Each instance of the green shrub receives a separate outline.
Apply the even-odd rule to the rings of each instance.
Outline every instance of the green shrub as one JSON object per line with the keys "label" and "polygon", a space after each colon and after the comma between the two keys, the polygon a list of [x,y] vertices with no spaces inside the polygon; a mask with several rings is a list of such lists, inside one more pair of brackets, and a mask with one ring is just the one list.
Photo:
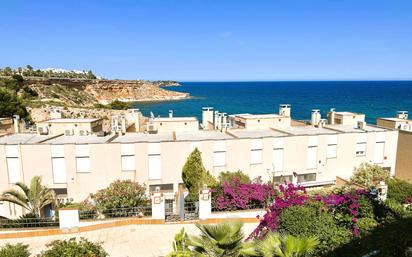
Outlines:
{"label": "green shrub", "polygon": [[412,203],[412,184],[400,179],[388,179],[386,180],[388,187],[388,199],[391,199],[396,201],[401,204],[407,204]]}
{"label": "green shrub", "polygon": [[351,178],[350,177],[350,181],[366,187],[368,188],[372,188],[377,186],[381,181],[384,181],[388,179],[390,175],[389,171],[383,169],[381,166],[377,165],[372,165],[368,163],[363,163],[355,170]]}
{"label": "green shrub", "polygon": [[146,206],[148,206],[148,202],[149,200],[146,195],[146,190],[145,186],[142,186],[135,182],[128,180],[123,181],[117,180],[109,185],[109,187],[104,189],[99,190],[96,194],[92,194],[91,197],[94,201],[97,208],[100,211],[104,214],[109,217],[130,216],[136,216],[140,212],[144,212]]}
{"label": "green shrub", "polygon": [[223,184],[225,182],[229,182],[229,183],[233,181],[233,178],[237,178],[241,184],[247,184],[251,183],[251,181],[250,177],[246,174],[239,170],[240,171],[232,172],[228,171],[224,172],[221,172],[218,177],[218,180],[220,184]]}
{"label": "green shrub", "polygon": [[57,240],[50,243],[46,245],[48,249],[44,251],[40,254],[40,257],[59,257],[63,256],[78,257],[104,257],[108,256],[107,252],[102,247],[101,243],[97,242],[98,243],[91,242],[84,238],[77,240],[74,238],[67,240]]}
{"label": "green shrub", "polygon": [[325,253],[349,241],[352,236],[351,232],[346,228],[337,226],[331,214],[327,212],[325,206],[320,202],[313,203],[309,203],[301,206],[293,206],[283,210],[280,216],[278,230],[282,233],[287,233],[296,236],[309,237],[314,236],[318,238],[320,242],[315,251],[317,255]]}
{"label": "green shrub", "polygon": [[182,179],[186,187],[189,192],[188,198],[195,201],[198,199],[200,189],[204,186],[204,184],[208,185],[209,187],[213,187],[216,183],[215,178],[207,171],[203,165],[201,156],[201,152],[196,148],[188,157],[187,160],[182,169]]}
{"label": "green shrub", "polygon": [[28,250],[28,245],[24,245],[20,243],[12,245],[13,244],[7,244],[0,248],[0,257],[28,257],[30,256],[30,252]]}

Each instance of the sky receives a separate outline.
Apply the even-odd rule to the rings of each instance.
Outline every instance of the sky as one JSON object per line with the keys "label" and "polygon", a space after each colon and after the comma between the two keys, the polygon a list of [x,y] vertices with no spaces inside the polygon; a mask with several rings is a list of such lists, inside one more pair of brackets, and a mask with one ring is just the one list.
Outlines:
{"label": "sky", "polygon": [[36,68],[58,68],[82,70],[91,70],[96,74],[107,78],[194,81],[302,80],[397,80],[412,79],[412,0],[385,1],[381,0],[287,0],[280,1],[252,0],[139,0],[103,0],[39,1],[3,0],[0,6],[0,67],[17,67],[29,64]]}

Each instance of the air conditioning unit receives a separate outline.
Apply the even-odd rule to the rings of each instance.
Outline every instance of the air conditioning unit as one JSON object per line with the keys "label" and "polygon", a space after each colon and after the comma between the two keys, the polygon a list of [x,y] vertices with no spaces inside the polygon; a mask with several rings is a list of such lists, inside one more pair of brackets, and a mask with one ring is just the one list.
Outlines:
{"label": "air conditioning unit", "polygon": [[79,133],[80,136],[85,136],[85,131],[84,130],[80,130]]}
{"label": "air conditioning unit", "polygon": [[155,133],[157,132],[157,128],[156,125],[152,124],[148,124],[147,127],[147,131],[150,133]]}

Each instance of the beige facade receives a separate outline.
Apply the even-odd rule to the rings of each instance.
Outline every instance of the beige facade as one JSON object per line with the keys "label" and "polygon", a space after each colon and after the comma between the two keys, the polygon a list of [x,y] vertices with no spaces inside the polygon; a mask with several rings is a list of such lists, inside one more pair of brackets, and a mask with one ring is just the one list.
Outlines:
{"label": "beige facade", "polygon": [[199,130],[199,121],[194,117],[167,117],[163,118],[156,118],[150,119],[147,125],[147,131],[150,132],[158,133],[173,132],[195,132]]}
{"label": "beige facade", "polygon": [[336,112],[335,109],[331,109],[331,110],[328,114],[328,123],[332,125],[336,124],[343,125],[351,125],[355,126],[360,122],[364,122],[365,120],[365,116],[366,115],[357,113],[349,112]]}
{"label": "beige facade", "polygon": [[45,134],[43,135],[51,134],[56,135],[60,134],[73,135],[83,135],[94,134],[103,131],[103,123],[102,119],[87,119],[83,118],[79,119],[67,119],[61,118],[59,119],[53,119],[37,123],[37,130],[39,134]]}
{"label": "beige facade", "polygon": [[[176,191],[181,180],[181,170],[190,152],[196,147],[201,151],[204,165],[213,175],[218,176],[221,171],[231,171],[242,170],[253,178],[258,177],[267,180],[274,176],[277,180],[281,177],[292,178],[293,182],[300,182],[307,186],[333,185],[337,176],[348,179],[358,165],[365,162],[378,164],[395,172],[396,153],[398,138],[398,131],[389,130],[368,126],[362,130],[352,126],[332,125],[326,128],[317,128],[310,126],[279,129],[262,129],[258,130],[230,129],[226,132],[212,131],[182,132],[153,134],[137,133],[128,133],[122,136],[52,136],[17,134],[0,137],[0,191],[9,188],[17,181],[28,183],[33,176],[40,175],[47,186],[58,190],[60,199],[67,200],[82,201],[91,193],[107,186],[116,179],[130,179],[146,185],[170,185]],[[14,206],[4,202],[3,208],[5,216],[14,216],[20,213]],[[363,144],[365,152],[358,154],[359,144]],[[291,177],[295,171],[299,177]]]}
{"label": "beige facade", "polygon": [[412,132],[410,131],[404,131],[400,130],[399,133],[398,147],[397,154],[397,159],[396,163],[397,167],[395,176],[398,178],[406,180],[410,182],[412,182]]}

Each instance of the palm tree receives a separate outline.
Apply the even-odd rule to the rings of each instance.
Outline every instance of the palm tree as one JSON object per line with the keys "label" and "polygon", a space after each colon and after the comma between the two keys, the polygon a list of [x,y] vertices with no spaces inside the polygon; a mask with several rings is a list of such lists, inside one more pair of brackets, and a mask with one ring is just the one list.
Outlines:
{"label": "palm tree", "polygon": [[303,237],[297,237],[290,235],[284,235],[276,233],[270,233],[261,241],[256,242],[256,247],[258,252],[264,257],[297,257],[312,253],[315,248],[319,242],[316,237],[311,237],[307,238]]}
{"label": "palm tree", "polygon": [[234,223],[224,223],[216,225],[205,225],[197,223],[196,224],[200,231],[200,236],[191,236],[188,240],[188,244],[192,249],[195,256],[210,257],[219,257],[230,256],[234,257],[247,256],[256,256],[257,253],[254,248],[254,244],[250,243],[244,243],[244,234],[242,231],[243,224],[239,222]]}
{"label": "palm tree", "polygon": [[55,204],[55,197],[54,192],[45,186],[42,185],[40,176],[36,176],[31,179],[30,187],[20,181],[15,184],[18,188],[16,189],[12,188],[5,191],[0,195],[0,201],[4,201],[14,203],[22,207],[27,210],[31,213],[36,215],[39,217],[43,216],[41,212],[44,207],[50,204]]}

